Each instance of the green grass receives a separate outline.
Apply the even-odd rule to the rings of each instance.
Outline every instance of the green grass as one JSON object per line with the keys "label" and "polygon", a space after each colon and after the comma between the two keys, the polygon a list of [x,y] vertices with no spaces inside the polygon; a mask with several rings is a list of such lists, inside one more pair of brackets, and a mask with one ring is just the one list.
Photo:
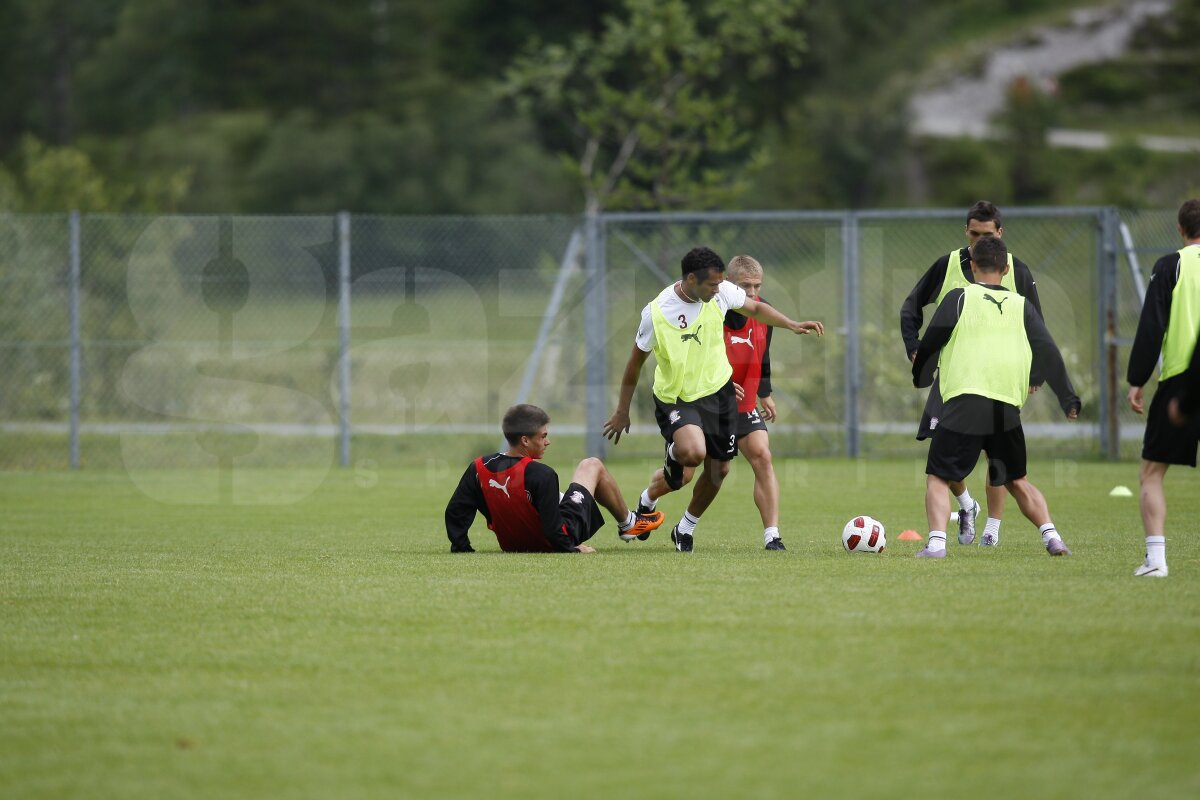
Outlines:
{"label": "green grass", "polygon": [[[781,462],[786,553],[764,553],[746,465],[740,463],[698,532],[695,554],[674,554],[661,530],[645,543],[621,544],[609,521],[592,556],[503,556],[482,524],[474,529],[477,555],[449,555],[440,516],[455,476],[418,469],[314,473],[268,470],[233,475],[266,493],[298,483],[320,487],[302,501],[280,506],[167,505],[151,501],[120,472],[6,473],[0,491],[0,794],[6,798],[475,797],[1186,797],[1200,793],[1198,705],[1200,701],[1200,548],[1194,536],[1200,493],[1192,470],[1168,474],[1170,578],[1156,582],[1129,577],[1142,552],[1136,499],[1108,498],[1113,484],[1136,485],[1136,465],[1046,461],[1031,468],[1075,556],[1052,560],[1011,502],[998,550],[953,546],[945,562],[919,562],[896,536],[904,528],[924,529],[919,461]],[[868,512],[886,522],[891,543],[883,556],[846,555],[837,537],[844,520]],[[212,475],[167,470],[149,478],[164,495],[197,497]],[[630,498],[645,478],[646,463],[623,462],[613,468]],[[670,518],[679,516],[683,497],[663,501]]]}

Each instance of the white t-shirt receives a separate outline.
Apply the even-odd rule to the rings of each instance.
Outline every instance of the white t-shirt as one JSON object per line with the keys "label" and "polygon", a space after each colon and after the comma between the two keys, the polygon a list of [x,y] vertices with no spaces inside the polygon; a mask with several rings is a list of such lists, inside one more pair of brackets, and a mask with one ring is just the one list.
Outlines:
{"label": "white t-shirt", "polygon": [[[699,317],[703,304],[699,302],[688,302],[682,298],[672,285],[663,290],[657,298],[666,319],[678,322],[681,328],[686,327]],[[723,317],[730,310],[742,308],[747,300],[746,291],[726,279],[720,283],[717,293],[711,301],[717,303]],[[644,352],[652,352],[655,341],[655,337],[651,306],[649,302],[642,310],[640,322],[635,339],[636,346]]]}

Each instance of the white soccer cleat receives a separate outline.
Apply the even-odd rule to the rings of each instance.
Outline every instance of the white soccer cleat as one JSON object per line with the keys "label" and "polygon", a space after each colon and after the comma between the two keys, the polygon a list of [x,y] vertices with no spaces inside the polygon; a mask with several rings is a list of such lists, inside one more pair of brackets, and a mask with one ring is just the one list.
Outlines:
{"label": "white soccer cleat", "polygon": [[981,546],[986,547],[996,547],[999,543],[999,538],[998,534],[986,532],[982,535],[981,542]]}
{"label": "white soccer cleat", "polygon": [[1168,570],[1167,566],[1152,566],[1148,561],[1144,561],[1132,574],[1136,577],[1155,577],[1164,578],[1168,576]]}

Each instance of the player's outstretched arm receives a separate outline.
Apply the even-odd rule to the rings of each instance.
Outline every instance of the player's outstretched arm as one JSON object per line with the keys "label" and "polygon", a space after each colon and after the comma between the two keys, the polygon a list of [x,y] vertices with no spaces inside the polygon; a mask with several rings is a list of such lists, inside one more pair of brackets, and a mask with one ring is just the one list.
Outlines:
{"label": "player's outstretched arm", "polygon": [[738,311],[744,315],[755,319],[770,326],[775,327],[787,328],[797,334],[815,333],[820,337],[824,332],[824,325],[819,321],[809,321],[799,322],[792,320],[770,305],[747,298],[743,306]]}
{"label": "player's outstretched arm", "polygon": [[641,369],[650,354],[634,345],[623,374],[617,408],[603,427],[603,435],[617,444],[622,434],[628,432],[630,427],[629,411],[635,389],[639,379]]}

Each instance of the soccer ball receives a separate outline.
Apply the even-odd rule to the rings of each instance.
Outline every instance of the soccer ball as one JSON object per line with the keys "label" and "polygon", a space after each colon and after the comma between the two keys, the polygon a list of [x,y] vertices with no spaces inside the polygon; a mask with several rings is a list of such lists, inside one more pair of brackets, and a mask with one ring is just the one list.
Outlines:
{"label": "soccer ball", "polygon": [[842,540],[844,548],[849,552],[882,553],[886,545],[885,527],[881,522],[869,516],[857,516],[846,523],[842,533]]}

